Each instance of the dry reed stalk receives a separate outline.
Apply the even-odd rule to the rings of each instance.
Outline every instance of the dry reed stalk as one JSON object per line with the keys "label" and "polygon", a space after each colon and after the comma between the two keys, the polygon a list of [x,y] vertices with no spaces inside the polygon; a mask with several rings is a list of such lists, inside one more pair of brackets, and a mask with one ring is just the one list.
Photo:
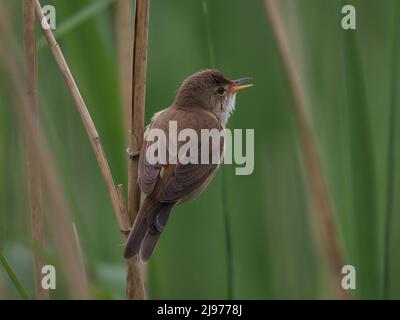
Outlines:
{"label": "dry reed stalk", "polygon": [[[37,63],[36,46],[35,23],[35,12],[32,0],[24,0],[24,29],[25,51],[26,78],[27,99],[33,114],[36,126],[38,126],[38,98],[37,93],[38,89],[37,80]],[[35,247],[42,249],[44,245],[44,231],[43,204],[40,178],[39,165],[35,162],[33,156],[32,143],[28,135],[26,143],[27,148],[26,152],[26,156],[28,180],[29,200],[31,219],[32,238]],[[49,292],[41,287],[41,280],[42,276],[41,271],[44,263],[39,254],[34,253],[33,258],[35,278],[35,284],[36,298],[40,300],[45,300],[49,299]]]}
{"label": "dry reed stalk", "polygon": [[341,298],[346,298],[347,294],[341,287],[343,260],[342,254],[337,237],[335,226],[323,173],[315,143],[305,111],[306,101],[305,93],[301,86],[301,80],[298,67],[294,58],[292,52],[286,32],[275,1],[273,0],[264,0],[268,15],[273,28],[291,91],[293,96],[294,110],[300,137],[300,143],[302,150],[303,161],[308,172],[307,179],[312,205],[313,216],[312,217],[318,230],[317,236],[322,240],[322,248],[325,253],[339,294]]}
{"label": "dry reed stalk", "polygon": [[[139,154],[143,141],[144,125],[147,65],[148,34],[149,12],[149,8],[150,4],[149,0],[137,0],[135,11],[135,26],[134,37],[133,60],[132,87],[132,105],[130,117],[130,124],[129,145],[131,152],[135,155]],[[141,192],[137,182],[138,176],[138,158],[134,157],[129,161],[128,170],[128,214],[132,223],[134,222],[140,206],[141,197]],[[130,299],[145,298],[144,291],[140,288],[144,287],[137,256],[129,260],[129,268],[127,280],[127,297]]]}
{"label": "dry reed stalk", "polygon": [[13,40],[10,22],[8,19],[9,15],[5,2],[1,0],[0,3],[2,10],[0,10],[0,34],[2,37],[2,45],[0,48],[0,54],[10,78],[11,87],[15,92],[15,97],[19,104],[14,104],[15,112],[18,118],[21,129],[31,145],[32,149],[32,158],[36,163],[40,164],[40,169],[44,191],[45,191],[51,207],[49,218],[52,234],[57,246],[67,280],[68,287],[72,297],[79,299],[90,299],[89,287],[85,273],[80,267],[78,255],[75,245],[72,227],[71,215],[58,178],[54,160],[50,152],[42,131],[37,125],[36,117],[32,109],[22,86],[24,77],[16,58],[17,47]]}
{"label": "dry reed stalk", "polygon": [[[102,174],[104,178],[109,193],[116,218],[120,229],[125,237],[132,224],[129,216],[125,214],[127,211],[124,206],[124,202],[118,193],[101,143],[99,135],[78,88],[62,52],[50,28],[47,28],[47,23],[41,8],[39,0],[34,0],[37,18],[42,24],[42,29],[49,46],[69,88],[74,99],[77,108],[91,143]],[[128,298],[145,299],[146,295],[140,269],[136,260],[128,261],[127,284],[127,294]]]}
{"label": "dry reed stalk", "polygon": [[121,94],[123,107],[124,125],[125,133],[129,131],[130,124],[131,104],[132,94],[131,92],[132,88],[131,84],[132,74],[132,66],[131,68],[132,61],[133,39],[133,26],[132,5],[131,0],[118,0],[116,7],[116,23],[117,43],[119,62],[119,72],[121,88]]}
{"label": "dry reed stalk", "polygon": [[39,0],[34,0],[35,2],[36,16],[41,24],[44,35],[53,54],[57,64],[62,74],[73,97],[76,106],[80,115],[96,157],[102,174],[104,178],[111,201],[120,230],[127,231],[130,227],[130,222],[128,217],[123,214],[123,211],[109,166],[102,145],[99,135],[92,119],[75,81],[62,52],[51,30],[48,26],[40,5]]}
{"label": "dry reed stalk", "polygon": [[[121,204],[122,209],[123,207],[123,211],[124,215],[128,216],[127,208],[124,194],[123,185],[121,184],[120,183],[117,187],[117,191]],[[128,235],[128,232],[127,233]]]}
{"label": "dry reed stalk", "polygon": [[[127,276],[126,295],[127,299],[146,300],[146,294],[144,286],[143,278],[143,274],[139,264],[138,265],[138,260],[134,259],[128,259],[127,262]],[[122,184],[117,186],[117,191],[120,198],[121,204],[123,206],[125,214],[128,215],[128,213],[124,195],[124,192]],[[127,232],[123,235],[127,236],[130,232]]]}

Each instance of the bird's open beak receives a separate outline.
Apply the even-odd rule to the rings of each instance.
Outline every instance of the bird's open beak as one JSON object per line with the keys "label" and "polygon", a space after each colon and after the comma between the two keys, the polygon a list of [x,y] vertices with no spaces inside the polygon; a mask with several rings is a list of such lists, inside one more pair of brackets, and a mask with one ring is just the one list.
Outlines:
{"label": "bird's open beak", "polygon": [[244,84],[243,86],[243,83],[253,80],[252,79],[251,77],[243,77],[245,78],[241,78],[236,80],[231,81],[234,83],[234,87],[233,85],[230,90],[231,93],[235,93],[242,90],[247,89],[253,86],[253,84]]}

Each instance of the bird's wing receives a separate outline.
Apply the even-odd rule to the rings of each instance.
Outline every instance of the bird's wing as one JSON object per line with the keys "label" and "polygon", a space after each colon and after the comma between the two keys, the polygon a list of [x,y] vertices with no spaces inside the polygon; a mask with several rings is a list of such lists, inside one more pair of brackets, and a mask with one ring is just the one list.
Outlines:
{"label": "bird's wing", "polygon": [[168,121],[163,121],[165,114],[167,119],[172,112],[171,108],[168,108],[156,113],[153,117],[150,123],[146,128],[144,135],[144,139],[142,147],[140,153],[138,167],[138,183],[140,188],[143,193],[147,194],[151,194],[154,190],[156,185],[159,180],[159,174],[163,166],[162,164],[157,163],[153,164],[148,162],[146,158],[147,152],[149,147],[156,142],[152,141],[148,141],[147,139],[150,129],[161,129],[164,133],[168,135]]}
{"label": "bird's wing", "polygon": [[174,176],[170,179],[164,189],[160,193],[159,198],[160,202],[175,202],[184,199],[189,196],[194,192],[202,187],[203,185],[218,166],[218,164],[185,164],[185,165],[178,163],[175,168],[175,172]]}
{"label": "bird's wing", "polygon": [[148,131],[152,128],[154,117],[152,122],[147,126],[144,135],[144,139],[142,147],[140,153],[138,167],[138,183],[140,188],[143,193],[148,194],[152,193],[157,182],[159,173],[161,169],[162,165],[160,164],[150,164],[146,159],[147,148],[154,142],[147,141],[146,136],[148,135]]}
{"label": "bird's wing", "polygon": [[157,182],[159,173],[161,169],[162,165],[158,164],[150,164],[146,159],[146,153],[149,143],[145,142],[142,148],[139,159],[138,170],[138,183],[141,190],[143,192],[146,194],[152,193]]}

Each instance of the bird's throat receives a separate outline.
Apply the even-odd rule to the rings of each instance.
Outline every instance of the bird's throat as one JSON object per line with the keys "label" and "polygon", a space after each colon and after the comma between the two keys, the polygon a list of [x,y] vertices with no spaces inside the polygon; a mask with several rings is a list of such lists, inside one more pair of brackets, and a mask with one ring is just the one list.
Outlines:
{"label": "bird's throat", "polygon": [[233,112],[235,110],[236,102],[236,94],[231,94],[233,95],[229,95],[225,104],[221,110],[221,112],[219,116],[221,123],[225,126],[228,121],[230,116]]}

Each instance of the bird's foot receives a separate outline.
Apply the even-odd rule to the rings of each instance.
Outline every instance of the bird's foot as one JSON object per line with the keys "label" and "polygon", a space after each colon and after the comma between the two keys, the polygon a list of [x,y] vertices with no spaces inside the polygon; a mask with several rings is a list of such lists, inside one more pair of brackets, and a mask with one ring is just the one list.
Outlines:
{"label": "bird's foot", "polygon": [[138,159],[140,155],[140,151],[136,152],[136,153],[131,150],[131,148],[127,148],[126,151],[126,152],[132,160],[136,160]]}

